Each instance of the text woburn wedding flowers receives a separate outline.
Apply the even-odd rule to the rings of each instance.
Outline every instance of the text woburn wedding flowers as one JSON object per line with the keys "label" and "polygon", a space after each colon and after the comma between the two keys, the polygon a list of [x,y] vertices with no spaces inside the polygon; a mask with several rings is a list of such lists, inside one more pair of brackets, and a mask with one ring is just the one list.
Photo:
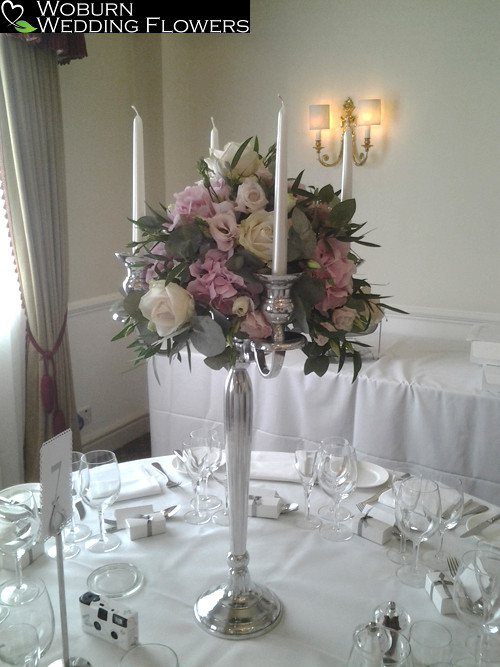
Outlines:
{"label": "text woburn wedding flowers", "polygon": [[[240,144],[231,143],[197,163],[200,180],[176,194],[171,205],[134,221],[143,233],[143,239],[134,245],[138,265],[142,265],[146,288],[127,293],[119,307],[125,323],[114,339],[135,335],[131,346],[137,351],[136,362],[160,353],[177,358],[184,348],[190,356],[191,345],[205,356],[205,362],[213,369],[230,368],[236,360],[235,337],[261,339],[271,337],[272,330],[261,309],[266,294],[258,275],[271,273],[273,235],[275,144],[264,155],[260,155],[258,139],[252,137]],[[295,315],[288,328],[306,335],[304,372],[323,375],[333,360],[341,367],[347,355],[353,358],[355,378],[361,366],[361,354],[345,336],[363,332],[379,322],[388,306],[365,279],[355,277],[361,258],[353,249],[353,244],[377,246],[366,241],[361,231],[365,224],[354,224],[355,200],[340,201],[331,185],[319,189],[303,185],[303,172],[288,181],[288,273],[300,275],[292,288]]]}

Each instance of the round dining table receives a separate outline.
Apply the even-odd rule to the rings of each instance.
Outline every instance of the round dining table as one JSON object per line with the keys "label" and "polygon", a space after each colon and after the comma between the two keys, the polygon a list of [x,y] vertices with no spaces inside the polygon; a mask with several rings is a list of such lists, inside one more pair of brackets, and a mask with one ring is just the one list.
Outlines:
{"label": "round dining table", "polygon": [[[128,608],[138,613],[139,643],[163,643],[175,650],[181,667],[323,667],[347,664],[355,628],[372,620],[374,609],[392,600],[409,613],[412,621],[427,619],[442,623],[452,631],[454,658],[465,655],[465,637],[474,631],[452,614],[441,615],[425,589],[406,586],[396,576],[397,566],[387,556],[388,549],[398,545],[396,536],[382,545],[355,534],[350,540],[338,543],[324,539],[318,530],[304,530],[296,527],[296,518],[304,509],[304,491],[299,481],[282,481],[289,478],[277,470],[273,480],[272,453],[267,479],[250,479],[251,488],[277,491],[284,502],[298,502],[299,509],[274,519],[249,516],[247,535],[250,575],[253,581],[270,589],[280,600],[283,611],[281,621],[269,632],[257,637],[241,639],[220,638],[204,630],[195,619],[194,606],[199,596],[207,590],[226,581],[228,573],[229,528],[211,522],[201,525],[191,525],[182,517],[191,506],[194,486],[173,455],[120,463],[122,479],[152,473],[158,487],[153,494],[120,500],[106,510],[106,517],[113,519],[115,510],[151,504],[155,511],[176,504],[182,505],[180,511],[166,522],[164,533],[132,540],[128,527],[116,532],[122,543],[116,550],[103,554],[90,553],[82,542],[77,557],[63,561],[69,654],[86,659],[94,667],[117,667],[124,652],[116,645],[83,631],[79,599],[89,589],[87,581],[93,571],[108,564],[131,563],[143,575],[143,582],[138,590],[124,597],[113,598],[113,604],[120,608]],[[62,657],[61,629],[57,562],[44,553],[25,569],[25,576],[39,576],[46,584],[55,611],[56,625],[53,643],[41,662],[44,667]],[[445,548],[457,558],[477,543],[477,537],[460,538],[466,524],[464,519],[455,530],[446,532]],[[375,478],[376,487],[359,488],[342,503],[356,515],[357,505],[380,487],[381,478]],[[379,502],[373,505],[377,518],[393,526],[395,509]],[[313,514],[331,501],[316,485],[312,491],[311,510]],[[158,461],[179,486],[167,487],[165,478],[151,466],[152,460]],[[87,507],[82,521],[97,531],[97,512]],[[210,492],[224,499],[224,487],[211,479],[208,486]],[[435,537],[422,546],[423,551],[437,546]],[[3,569],[4,580],[9,573]]]}

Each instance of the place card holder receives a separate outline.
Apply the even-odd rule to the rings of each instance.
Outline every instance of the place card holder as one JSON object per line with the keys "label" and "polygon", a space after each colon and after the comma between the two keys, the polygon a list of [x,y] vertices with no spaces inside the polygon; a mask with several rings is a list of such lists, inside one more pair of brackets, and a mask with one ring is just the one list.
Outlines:
{"label": "place card holder", "polygon": [[154,513],[153,505],[149,504],[144,505],[123,507],[115,510],[114,515],[116,522],[116,528],[121,529],[126,528],[126,520],[137,515],[148,515]]}
{"label": "place card holder", "polygon": [[279,518],[283,505],[283,501],[280,497],[265,495],[256,495],[250,494],[248,501],[248,517],[254,517],[274,519]]}
{"label": "place card holder", "polygon": [[438,572],[428,572],[426,576],[425,588],[438,612],[443,615],[448,615],[456,613],[455,605],[452,597],[453,587],[453,583],[448,575]]}
{"label": "place card holder", "polygon": [[164,515],[160,512],[155,512],[144,517],[138,518],[131,517],[126,519],[126,524],[129,531],[130,540],[132,541],[145,538],[164,533],[166,532],[166,524]]}
{"label": "place card holder", "polygon": [[365,539],[367,539],[377,544],[382,545],[386,544],[392,537],[393,526],[390,525],[380,520],[368,515],[357,515],[352,518],[353,526],[353,533]]}

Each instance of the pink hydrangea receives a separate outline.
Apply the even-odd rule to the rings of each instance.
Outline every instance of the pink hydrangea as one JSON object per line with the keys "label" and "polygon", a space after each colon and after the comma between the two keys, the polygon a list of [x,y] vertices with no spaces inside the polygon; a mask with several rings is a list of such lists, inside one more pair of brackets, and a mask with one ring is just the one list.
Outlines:
{"label": "pink hydrangea", "polygon": [[237,296],[248,294],[244,279],[226,269],[225,264],[228,254],[216,249],[207,251],[203,262],[197,262],[190,267],[190,272],[194,279],[188,284],[187,288],[194,298],[211,305],[225,315],[230,315],[232,311],[232,304]]}
{"label": "pink hydrangea", "polygon": [[325,293],[322,299],[315,305],[319,310],[324,312],[344,305],[348,297],[352,293],[353,285],[352,277],[356,270],[355,262],[348,258],[349,244],[338,240],[332,237],[326,237],[317,242],[314,257],[322,268],[313,271],[314,276],[324,281],[325,285]]}
{"label": "pink hydrangea", "polygon": [[198,183],[187,187],[181,192],[174,194],[175,203],[170,212],[173,219],[173,228],[182,221],[188,222],[192,221],[195,217],[208,218],[214,215],[213,203],[208,190],[204,187],[202,183]]}

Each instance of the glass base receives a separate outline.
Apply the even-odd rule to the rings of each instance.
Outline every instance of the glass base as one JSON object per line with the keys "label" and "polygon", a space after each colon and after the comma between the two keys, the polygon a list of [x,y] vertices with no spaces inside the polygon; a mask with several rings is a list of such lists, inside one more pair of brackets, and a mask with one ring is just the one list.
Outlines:
{"label": "glass base", "polygon": [[121,545],[121,541],[119,537],[114,534],[106,534],[102,540],[100,535],[91,537],[85,544],[85,548],[89,551],[93,553],[106,553],[112,551],[116,549]]}
{"label": "glass base", "polygon": [[83,541],[87,539],[91,536],[92,532],[90,528],[85,524],[77,523],[72,531],[71,528],[65,535],[65,542],[70,543],[79,542]]}
{"label": "glass base", "polygon": [[[324,506],[320,507],[317,513],[319,517],[320,517],[328,521],[334,521],[334,507],[330,505],[331,506]],[[347,520],[353,517],[351,513],[346,507],[340,506],[339,511],[338,520],[342,522]]]}
{"label": "glass base", "polygon": [[319,531],[321,537],[330,541],[339,542],[348,541],[353,537],[353,533],[351,529],[343,523],[339,523],[339,525],[335,526],[332,524],[322,525]]}
{"label": "glass base", "polygon": [[49,667],[92,667],[91,663],[87,659],[79,657],[70,657],[67,665],[62,658],[50,663]]}
{"label": "glass base", "polygon": [[[200,495],[199,500],[199,510],[214,510],[219,508],[223,505],[221,499],[216,496],[212,495]],[[193,508],[195,505],[195,498],[191,502]]]}
{"label": "glass base", "polygon": [[216,512],[212,515],[212,522],[217,525],[222,526],[229,526],[229,513],[225,510],[221,510]]}
{"label": "glass base", "polygon": [[489,664],[500,665],[500,638],[498,635],[488,634],[483,635],[479,634],[468,637],[465,643],[466,648],[476,662],[475,665]]}
{"label": "glass base", "polygon": [[393,547],[388,549],[386,553],[390,561],[398,565],[403,565],[412,563],[414,560],[414,555],[413,551],[412,546],[407,544],[406,549],[402,552],[400,547]]}
{"label": "glass base", "polygon": [[439,552],[436,550],[431,550],[426,552],[421,556],[424,563],[433,571],[449,572],[448,562],[448,558],[450,554],[443,551]]}
{"label": "glass base", "polygon": [[303,516],[296,517],[295,524],[298,528],[306,530],[313,530],[319,528],[322,524],[321,520],[314,516],[310,515],[307,518],[305,515]]}
{"label": "glass base", "polygon": [[12,606],[17,606],[25,604],[32,601],[39,596],[42,590],[36,579],[32,580],[29,578],[23,578],[22,586],[18,587],[17,579],[11,579],[5,582],[0,590],[0,603]]}
{"label": "glass base", "polygon": [[262,635],[272,630],[281,621],[282,609],[279,599],[268,588],[251,583],[243,592],[235,593],[231,586],[221,585],[207,591],[200,596],[195,604],[194,611],[196,619],[202,628],[211,634],[226,639],[245,639]]}
{"label": "glass base", "polygon": [[424,588],[426,575],[429,569],[419,563],[416,568],[414,563],[410,564],[406,564],[397,569],[396,574],[397,578],[405,585],[415,588]]}
{"label": "glass base", "polygon": [[195,525],[201,525],[210,522],[212,517],[209,512],[202,511],[198,512],[194,510],[190,510],[184,514],[184,520],[188,523]]}
{"label": "glass base", "polygon": [[[76,557],[80,552],[80,547],[73,543],[69,543],[64,542],[63,547],[63,559],[70,559]],[[57,556],[57,548],[56,544],[52,544],[46,551],[47,555],[54,560]]]}

